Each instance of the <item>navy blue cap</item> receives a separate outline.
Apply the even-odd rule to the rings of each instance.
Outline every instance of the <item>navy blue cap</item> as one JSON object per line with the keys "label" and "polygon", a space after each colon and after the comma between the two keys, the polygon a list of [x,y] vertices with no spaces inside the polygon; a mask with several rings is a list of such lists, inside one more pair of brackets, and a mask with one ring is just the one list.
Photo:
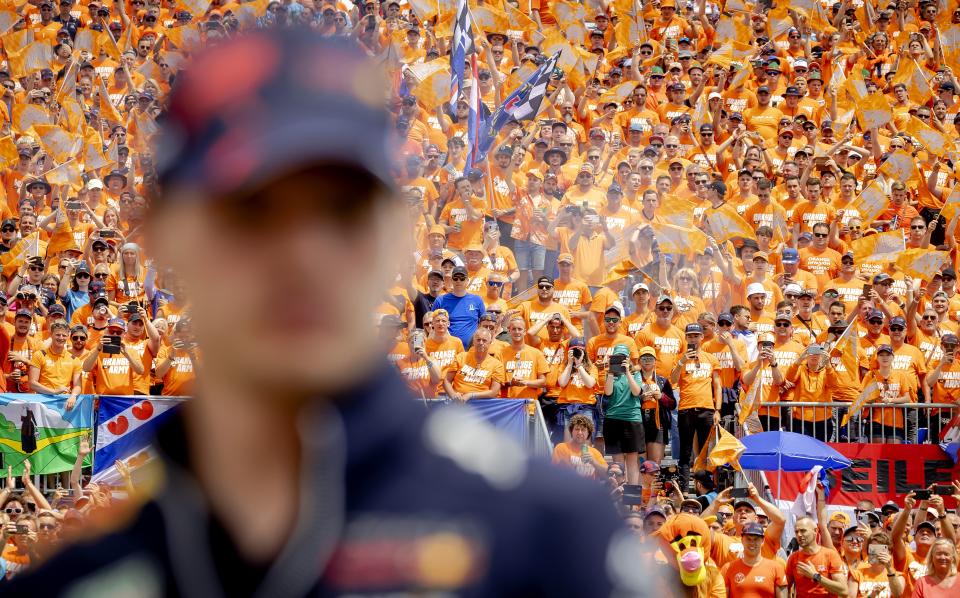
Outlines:
{"label": "navy blue cap", "polygon": [[906,319],[900,316],[895,316],[889,321],[889,326],[899,326],[906,327]]}
{"label": "navy blue cap", "polygon": [[734,318],[730,312],[721,312],[717,317],[717,323],[722,323],[720,322],[732,324],[734,322]]}
{"label": "navy blue cap", "polygon": [[783,248],[781,255],[781,262],[785,264],[795,264],[799,262],[799,254],[797,250],[793,248]]}
{"label": "navy blue cap", "polygon": [[391,166],[392,147],[396,145],[384,99],[383,73],[354,44],[334,38],[319,36],[307,29],[265,29],[252,31],[213,46],[198,55],[188,69],[178,74],[171,96],[169,109],[158,136],[157,163],[161,185],[167,189],[191,189],[213,196],[223,196],[257,186],[282,173],[320,163],[352,165],[367,172],[385,186],[392,187]]}
{"label": "navy blue cap", "polygon": [[892,346],[889,344],[882,344],[877,347],[876,353],[878,354],[882,352],[886,352],[892,354],[894,353]]}
{"label": "navy blue cap", "polygon": [[866,320],[867,319],[868,321],[872,319],[884,319],[884,313],[878,309],[873,309],[868,312]]}
{"label": "navy blue cap", "polygon": [[950,333],[946,333],[941,338],[941,344],[960,344],[960,339],[957,335]]}
{"label": "navy blue cap", "polygon": [[585,341],[583,337],[573,337],[569,342],[569,347],[585,347]]}
{"label": "navy blue cap", "polygon": [[703,334],[703,329],[701,325],[696,323],[691,323],[686,325],[685,330],[685,334]]}
{"label": "navy blue cap", "polygon": [[623,194],[623,191],[619,184],[615,183],[613,183],[608,187],[607,192],[608,194],[613,193],[615,193],[621,195]]}
{"label": "navy blue cap", "polygon": [[713,190],[717,192],[721,197],[725,196],[727,192],[727,187],[723,182],[719,181],[713,181],[707,185],[708,188]]}
{"label": "navy blue cap", "polygon": [[764,528],[759,523],[755,522],[751,522],[744,524],[742,530],[741,535],[750,535],[764,537]]}

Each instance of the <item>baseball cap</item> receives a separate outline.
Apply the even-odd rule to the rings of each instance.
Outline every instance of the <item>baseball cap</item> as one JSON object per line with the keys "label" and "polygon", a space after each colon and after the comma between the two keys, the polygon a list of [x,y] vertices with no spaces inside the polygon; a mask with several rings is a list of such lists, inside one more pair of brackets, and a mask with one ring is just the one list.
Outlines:
{"label": "baseball cap", "polygon": [[545,275],[538,278],[537,283],[538,286],[545,283],[550,285],[553,286],[554,282],[553,278]]}
{"label": "baseball cap", "polygon": [[574,259],[571,253],[561,253],[557,258],[557,263],[567,263],[574,264]]}
{"label": "baseball cap", "polygon": [[669,295],[660,295],[657,300],[656,305],[660,305],[661,303],[668,302],[672,304],[674,303],[672,299]]}
{"label": "baseball cap", "polygon": [[723,312],[718,315],[717,319],[718,323],[724,323],[733,324],[734,319],[731,313],[727,312]]}
{"label": "baseball cap", "polygon": [[[171,95],[167,118],[158,136],[157,163],[160,183],[165,189],[190,188],[211,196],[223,196],[253,188],[295,168],[323,162],[352,165],[366,172],[386,187],[392,187],[391,160],[393,143],[389,115],[384,106],[384,77],[379,68],[354,45],[342,39],[318,36],[308,29],[279,29],[263,28],[224,40],[197,55],[189,68],[179,73]],[[236,63],[259,66],[246,69],[243,85],[222,86],[223,71]],[[193,192],[180,197],[196,197]]]}
{"label": "baseball cap", "polygon": [[791,322],[792,318],[790,314],[786,312],[777,312],[775,316],[774,321],[784,321]]}
{"label": "baseball cap", "polygon": [[866,320],[867,319],[868,321],[872,319],[879,319],[883,320],[884,316],[883,312],[878,309],[873,309],[868,312]]}
{"label": "baseball cap", "polygon": [[632,287],[631,294],[632,295],[636,293],[641,290],[645,290],[645,291],[649,292],[649,288],[647,284],[642,282],[636,284]]}
{"label": "baseball cap", "polygon": [[891,280],[891,276],[882,272],[877,274],[873,278],[873,284],[879,284]]}
{"label": "baseball cap", "polygon": [[888,514],[901,511],[899,506],[895,501],[890,500],[885,503],[880,509],[882,514]]}
{"label": "baseball cap", "polygon": [[666,512],[661,507],[657,506],[650,507],[644,514],[643,517],[644,520],[653,515],[658,515],[667,518]]}
{"label": "baseball cap", "polygon": [[763,526],[756,522],[749,522],[744,525],[742,529],[741,535],[748,535],[764,537],[764,530]]}
{"label": "baseball cap", "polygon": [[738,499],[733,504],[733,508],[736,509],[742,506],[746,507],[755,512],[756,512],[756,507],[752,501],[745,499]]}
{"label": "baseball cap", "polygon": [[605,310],[605,314],[612,311],[618,313],[622,319],[624,315],[624,308],[621,302],[615,301]]}
{"label": "baseball cap", "polygon": [[781,253],[781,262],[785,264],[790,264],[790,265],[799,263],[799,254],[797,250],[793,248],[784,248]]}
{"label": "baseball cap", "polygon": [[766,262],[769,262],[769,257],[767,253],[763,251],[759,251],[754,254],[753,259],[754,260],[760,259]]}
{"label": "baseball cap", "polygon": [[640,465],[639,469],[641,473],[645,473],[649,474],[658,472],[660,470],[660,466],[656,462],[649,460],[644,460]]}
{"label": "baseball cap", "polygon": [[803,290],[799,284],[795,283],[791,283],[786,285],[783,291],[784,295],[788,296],[793,295],[799,296]]}
{"label": "baseball cap", "polygon": [[464,275],[462,276],[469,277],[467,270],[464,266],[457,266],[451,271],[451,276]]}
{"label": "baseball cap", "polygon": [[886,352],[891,354],[895,353],[894,352],[891,345],[887,344],[882,344],[877,347],[876,353],[878,354],[882,352]]}
{"label": "baseball cap", "polygon": [[680,506],[681,510],[685,507],[695,507],[698,513],[702,512],[703,508],[701,503],[695,499],[691,498],[687,498],[682,501]]}
{"label": "baseball cap", "polygon": [[850,524],[850,518],[845,512],[839,511],[832,514],[829,519],[830,523],[835,521],[847,526]]}
{"label": "baseball cap", "polygon": [[701,325],[696,323],[690,323],[685,326],[684,334],[703,334],[703,329]]}
{"label": "baseball cap", "polygon": [[34,313],[27,309],[18,309],[15,313],[15,317],[24,317],[31,318],[32,320],[33,314]]}
{"label": "baseball cap", "polygon": [[807,348],[807,353],[810,355],[821,355],[825,353],[824,347],[817,343],[811,343]]}
{"label": "baseball cap", "polygon": [[713,190],[722,196],[725,196],[727,192],[727,187],[723,182],[719,181],[712,181],[708,186],[708,188]]}
{"label": "baseball cap", "polygon": [[906,321],[904,317],[899,316],[895,316],[890,319],[889,326],[901,326],[906,327]]}
{"label": "baseball cap", "polygon": [[651,356],[656,358],[656,352],[654,348],[649,346],[645,346],[640,348],[638,352],[638,357]]}
{"label": "baseball cap", "polygon": [[[115,328],[119,328],[125,330],[126,328],[126,322],[121,318],[115,317],[108,320],[108,328],[112,327]],[[399,316],[394,316],[398,318],[399,320]]]}
{"label": "baseball cap", "polygon": [[941,338],[941,344],[951,344],[955,345],[960,344],[960,339],[957,335],[950,333],[946,333]]}
{"label": "baseball cap", "polygon": [[800,92],[797,86],[787,86],[783,94],[785,96],[791,95],[796,96],[800,96]]}

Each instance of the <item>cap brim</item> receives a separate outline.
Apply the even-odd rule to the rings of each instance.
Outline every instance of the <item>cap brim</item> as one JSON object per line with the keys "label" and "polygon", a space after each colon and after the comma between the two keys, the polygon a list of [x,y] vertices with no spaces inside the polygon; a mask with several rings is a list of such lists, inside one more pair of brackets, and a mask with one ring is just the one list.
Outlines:
{"label": "cap brim", "polygon": [[[223,151],[211,152],[206,147],[194,152],[189,150],[174,160],[179,167],[170,174],[170,187],[175,188],[182,186],[198,189],[213,196],[225,196],[257,189],[280,177],[297,172],[311,166],[327,163],[354,166],[369,173],[386,188],[393,188],[395,184],[390,172],[390,149],[387,145],[383,128],[375,122],[361,122],[351,119],[316,116],[306,119],[290,115],[285,121],[271,123],[270,128],[257,135],[252,135]],[[382,148],[369,140],[383,139]],[[245,176],[236,175],[246,172]]]}

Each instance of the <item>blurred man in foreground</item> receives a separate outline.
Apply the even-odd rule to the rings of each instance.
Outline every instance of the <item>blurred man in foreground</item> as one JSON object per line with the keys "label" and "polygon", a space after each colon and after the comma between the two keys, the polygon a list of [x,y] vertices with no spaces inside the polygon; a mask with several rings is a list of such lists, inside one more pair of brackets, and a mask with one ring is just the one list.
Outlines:
{"label": "blurred man in foreground", "polygon": [[[193,328],[205,359],[196,381],[196,399],[161,429],[155,488],[135,513],[112,518],[112,534],[62,553],[6,590],[20,596],[105,595],[125,579],[139,595],[198,596],[292,596],[414,592],[490,596],[606,596],[613,590],[606,564],[609,542],[619,522],[602,487],[586,485],[568,474],[535,466],[491,429],[451,408],[426,415],[382,356],[370,315],[409,252],[395,234],[406,210],[393,194],[383,76],[353,47],[288,29],[236,37],[199,56],[188,71],[178,76],[160,148],[160,174],[165,196],[157,200],[151,224],[152,247],[158,260],[179,272],[191,292]],[[560,576],[546,562],[577,563]]]}

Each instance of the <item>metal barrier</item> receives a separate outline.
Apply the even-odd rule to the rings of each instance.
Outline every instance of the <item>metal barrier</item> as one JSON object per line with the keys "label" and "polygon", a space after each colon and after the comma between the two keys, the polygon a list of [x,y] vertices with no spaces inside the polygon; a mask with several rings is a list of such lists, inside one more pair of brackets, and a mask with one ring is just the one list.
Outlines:
{"label": "metal barrier", "polygon": [[[914,444],[929,443],[936,444],[940,442],[940,435],[952,418],[960,413],[960,405],[954,404],[911,403],[907,404],[870,404],[864,406],[844,423],[852,404],[839,402],[828,403],[810,402],[778,402],[760,404],[753,420],[755,427],[757,419],[763,431],[782,430],[805,434],[826,442],[853,443],[907,443]],[[752,420],[747,420],[746,425],[741,425],[736,417],[724,423],[729,431],[739,437],[745,436]]]}

